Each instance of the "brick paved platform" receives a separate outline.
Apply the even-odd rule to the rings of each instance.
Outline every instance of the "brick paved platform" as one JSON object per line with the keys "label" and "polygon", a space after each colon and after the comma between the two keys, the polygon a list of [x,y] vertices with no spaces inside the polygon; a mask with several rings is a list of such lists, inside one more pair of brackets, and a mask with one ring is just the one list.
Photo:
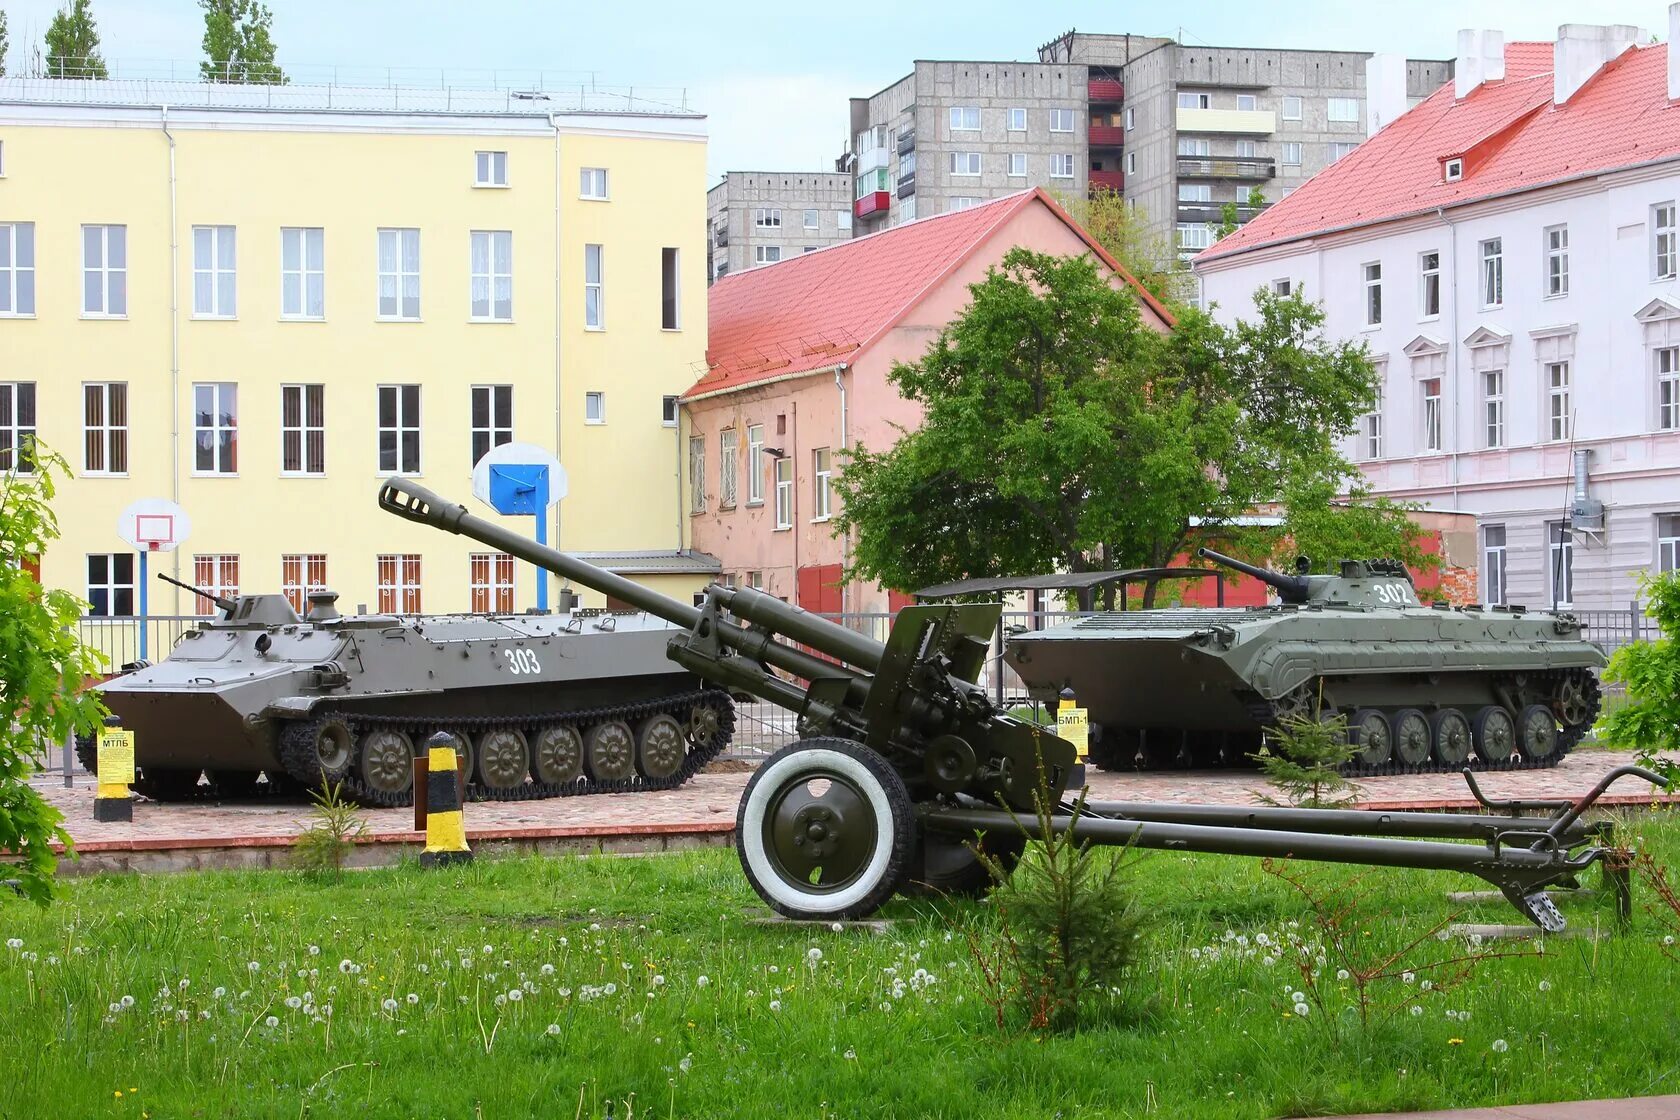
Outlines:
{"label": "brick paved platform", "polygon": [[[82,860],[63,866],[66,874],[111,870],[171,870],[210,867],[283,866],[290,843],[308,818],[307,806],[293,803],[253,802],[162,804],[137,799],[132,823],[99,823],[92,820],[93,782],[87,774],[78,774],[71,789],[51,774],[37,779],[36,786],[63,813]],[[654,851],[676,846],[729,843],[740,795],[749,773],[703,773],[681,789],[651,793],[590,796],[526,802],[468,804],[465,814],[468,834],[475,847],[496,851],[588,852]],[[1092,769],[1092,799],[1253,804],[1267,787],[1253,771],[1196,772],[1118,775]],[[1607,770],[1632,760],[1630,754],[1591,750],[1577,752],[1555,769],[1490,775],[1480,779],[1485,793],[1492,798],[1560,798],[1584,794]],[[1461,777],[1441,773],[1362,780],[1362,806],[1377,809],[1475,808]],[[362,865],[389,863],[424,839],[412,829],[412,809],[367,809],[368,836],[351,862]],[[1648,786],[1628,778],[1602,804],[1645,805],[1653,801]]]}
{"label": "brick paved platform", "polygon": [[1508,1106],[1422,1113],[1369,1114],[1353,1117],[1343,1117],[1342,1120],[1680,1120],[1680,1096],[1669,1096]]}

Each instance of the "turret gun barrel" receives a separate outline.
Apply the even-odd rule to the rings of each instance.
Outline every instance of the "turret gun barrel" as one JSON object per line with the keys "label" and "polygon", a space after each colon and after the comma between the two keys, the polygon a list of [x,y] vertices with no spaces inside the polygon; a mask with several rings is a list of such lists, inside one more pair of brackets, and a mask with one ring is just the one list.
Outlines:
{"label": "turret gun barrel", "polygon": [[165,582],[188,591],[211,602],[226,613],[231,618],[237,606],[236,601],[176,579],[162,573],[157,573],[158,578]]}
{"label": "turret gun barrel", "polygon": [[1204,547],[1198,549],[1197,556],[1211,560],[1218,564],[1249,575],[1275,588],[1283,602],[1297,604],[1307,602],[1309,597],[1309,584],[1306,575],[1289,575],[1247,563]]}

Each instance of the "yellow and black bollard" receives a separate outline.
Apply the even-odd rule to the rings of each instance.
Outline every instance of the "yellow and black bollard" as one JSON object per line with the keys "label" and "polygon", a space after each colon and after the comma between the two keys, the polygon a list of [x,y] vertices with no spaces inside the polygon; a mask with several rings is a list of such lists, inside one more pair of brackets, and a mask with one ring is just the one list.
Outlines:
{"label": "yellow and black bollard", "polygon": [[419,861],[423,868],[471,862],[473,854],[467,843],[464,830],[462,777],[452,736],[440,732],[427,739],[426,771],[417,794],[424,799],[426,843]]}
{"label": "yellow and black bollard", "polygon": [[96,743],[97,788],[94,804],[94,820],[101,822],[125,822],[133,820],[132,795],[129,787],[135,777],[134,733],[119,726],[119,717],[106,716],[105,727],[100,730]]}
{"label": "yellow and black bollard", "polygon": [[1076,763],[1068,788],[1079,788],[1084,786],[1089,750],[1089,723],[1087,710],[1077,706],[1075,695],[1071,687],[1066,687],[1059,692],[1059,705],[1056,715],[1058,737],[1075,745]]}

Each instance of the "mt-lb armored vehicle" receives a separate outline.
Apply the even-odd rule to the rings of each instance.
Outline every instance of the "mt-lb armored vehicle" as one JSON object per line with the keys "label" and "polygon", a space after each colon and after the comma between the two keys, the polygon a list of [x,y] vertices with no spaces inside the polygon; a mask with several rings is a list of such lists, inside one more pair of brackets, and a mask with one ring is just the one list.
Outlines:
{"label": "mt-lb armored vehicle", "polygon": [[[185,633],[164,661],[136,667],[99,687],[106,705],[135,736],[138,791],[165,801],[201,795],[201,771],[216,794],[240,797],[257,791],[259,772],[275,787],[320,787],[324,778],[366,805],[399,805],[412,800],[412,758],[429,734],[449,732],[467,762],[470,795],[506,800],[677,787],[717,754],[731,738],[735,715],[728,695],[668,661],[664,652],[674,627],[644,612],[574,609],[551,615],[463,616],[342,616],[331,592],[312,593],[302,619],[283,595],[216,596],[189,588],[215,603],[218,614]],[[82,743],[83,763],[93,770],[92,742]]]}
{"label": "mt-lb armored vehicle", "polygon": [[1357,751],[1349,772],[1371,774],[1464,768],[1512,769],[1555,765],[1591,726],[1600,704],[1596,669],[1606,662],[1573,615],[1511,607],[1423,606],[1403,565],[1394,560],[1343,561],[1333,574],[1313,574],[1303,558],[1292,575],[1255,567],[1205,549],[1199,555],[1262,580],[1276,590],[1279,603],[1259,608],[1198,608],[1104,613],[1010,638],[1005,655],[1035,697],[1049,702],[1070,686],[1093,724],[1092,760],[1107,769],[1240,764],[1259,748],[1264,730],[1289,717],[1341,715]]}

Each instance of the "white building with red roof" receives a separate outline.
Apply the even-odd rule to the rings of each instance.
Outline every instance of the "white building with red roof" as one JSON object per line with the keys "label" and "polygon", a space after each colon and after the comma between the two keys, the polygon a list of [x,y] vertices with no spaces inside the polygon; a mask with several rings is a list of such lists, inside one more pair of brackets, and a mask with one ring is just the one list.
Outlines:
{"label": "white building with red roof", "polygon": [[[1469,511],[1478,517],[1484,601],[1592,609],[1625,607],[1636,595],[1635,570],[1680,567],[1680,65],[1680,55],[1633,26],[1569,25],[1555,42],[1504,43],[1498,32],[1460,32],[1455,79],[1264,213],[1194,259],[1203,301],[1225,320],[1252,316],[1256,289],[1297,290],[1324,304],[1331,336],[1365,340],[1382,376],[1382,396],[1348,449],[1378,491],[1436,508]],[[1680,3],[1669,8],[1670,40],[1680,38]]]}
{"label": "white building with red roof", "polygon": [[849,542],[834,532],[842,451],[860,445],[882,451],[920,422],[920,407],[904,399],[886,377],[895,362],[918,360],[943,328],[966,309],[974,285],[1015,246],[1058,255],[1090,253],[1136,294],[1144,320],[1165,331],[1171,315],[1042,190],[1032,189],[728,276],[709,289],[708,371],[682,396],[690,426],[691,544],[721,559],[723,582],[759,587],[813,611],[883,612],[903,601],[885,588],[840,579],[849,558]]}

